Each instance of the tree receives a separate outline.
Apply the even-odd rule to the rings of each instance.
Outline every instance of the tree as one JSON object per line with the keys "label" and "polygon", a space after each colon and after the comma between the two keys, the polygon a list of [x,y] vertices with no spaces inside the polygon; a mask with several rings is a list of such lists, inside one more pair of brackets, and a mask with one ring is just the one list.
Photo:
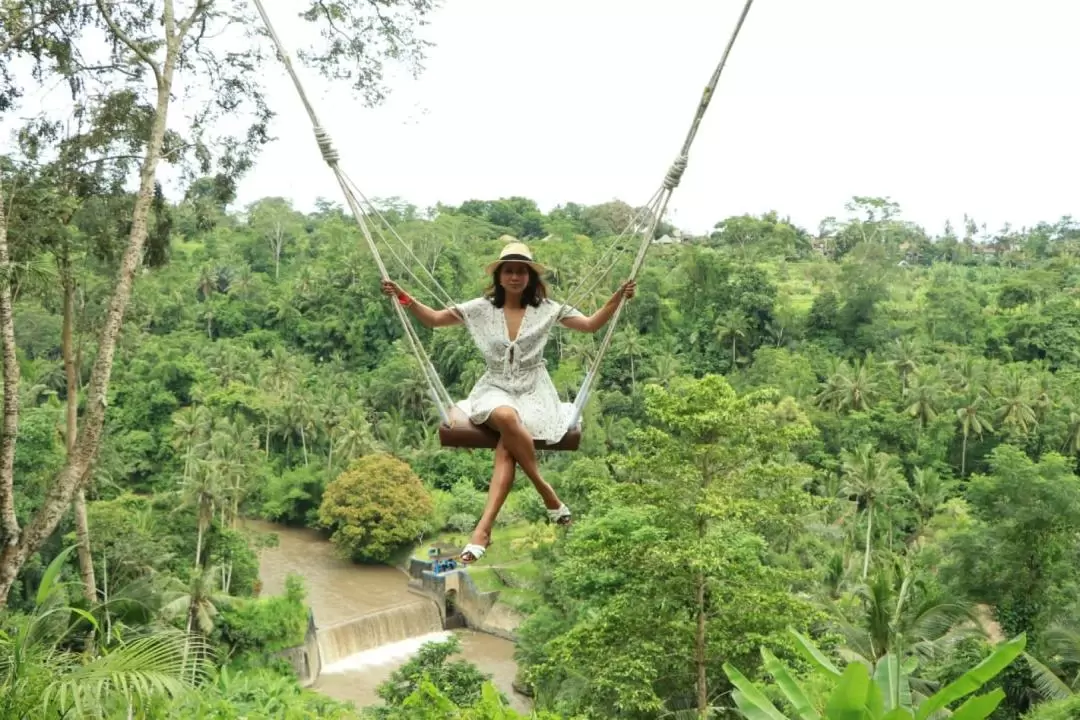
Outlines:
{"label": "tree", "polygon": [[723,378],[711,375],[699,380],[681,379],[668,391],[652,385],[645,388],[649,425],[631,435],[632,454],[618,468],[624,482],[603,486],[593,510],[555,550],[547,604],[520,629],[528,676],[538,688],[562,698],[557,710],[591,716],[654,717],[665,709],[693,707],[698,717],[706,717],[722,690],[708,684],[725,659],[749,657],[748,637],[779,636],[787,625],[804,626],[817,614],[791,589],[796,578],[772,559],[797,535],[813,502],[803,486],[809,481],[809,467],[793,460],[790,453],[813,435],[807,418],[789,401],[778,401],[768,392],[738,397]]}
{"label": "tree", "polygon": [[[1051,620],[1053,609],[1068,607],[1074,598],[1070,590],[1080,579],[1073,559],[1080,550],[1080,481],[1065,458],[1050,452],[1035,463],[1016,447],[1003,444],[990,453],[990,473],[972,475],[966,494],[975,518],[954,528],[944,540],[946,563],[943,573],[950,585],[976,601],[994,604],[996,618],[1007,634],[1026,632],[1035,644]],[[1019,709],[1027,708],[1029,681],[1024,677],[1015,677],[1005,684],[1012,705]]]}
{"label": "tree", "polygon": [[406,463],[385,454],[365,456],[357,461],[327,486],[319,512],[319,523],[333,531],[331,539],[340,549],[355,560],[385,562],[398,547],[416,540],[434,512],[433,501],[420,480]]}
{"label": "tree", "polygon": [[[386,705],[374,708],[371,715],[375,718],[397,718],[409,697],[419,690],[424,681],[430,682],[442,695],[463,709],[477,704],[481,699],[483,685],[492,677],[481,672],[473,664],[463,660],[448,661],[448,657],[461,651],[460,641],[456,635],[451,635],[446,641],[425,643],[404,665],[394,671],[390,677],[378,686],[377,693]],[[500,697],[503,703],[506,698]]]}
{"label": "tree", "polygon": [[895,465],[895,458],[887,453],[881,452],[874,453],[872,446],[866,444],[859,447],[855,453],[845,452],[842,457],[844,485],[843,492],[856,497],[860,505],[865,508],[867,523],[862,580],[866,580],[869,571],[872,546],[874,510],[879,502],[885,502],[907,491],[907,486]]}
{"label": "tree", "polygon": [[[257,20],[248,3],[199,0],[185,12],[172,0],[150,0],[114,5],[107,0],[96,0],[93,6],[56,4],[43,14],[36,13],[38,4],[25,1],[6,4],[0,12],[0,59],[5,66],[27,57],[34,66],[36,79],[65,81],[73,91],[76,116],[88,119],[82,146],[88,161],[109,164],[117,175],[126,175],[134,159],[138,158],[138,189],[131,212],[127,244],[121,258],[99,338],[88,390],[82,429],[67,460],[29,524],[21,530],[15,517],[11,463],[18,423],[18,401],[5,401],[0,453],[0,604],[4,603],[21,567],[49,536],[87,477],[100,447],[113,359],[136,273],[143,260],[155,194],[157,168],[161,160],[195,166],[206,176],[215,162],[220,172],[235,177],[250,168],[254,154],[270,138],[265,130],[270,114],[255,68],[266,62],[265,41],[256,39]],[[412,0],[380,5],[317,1],[301,14],[303,19],[320,24],[327,46],[299,54],[326,75],[351,81],[371,104],[380,101],[386,92],[381,82],[385,54],[418,71],[426,44],[413,34],[432,6],[429,0]],[[179,81],[190,88],[206,81],[214,87],[211,100],[196,108],[187,136],[169,129],[169,111]],[[9,282],[0,294],[0,338],[5,358],[5,393],[18,393]],[[25,147],[40,148],[56,137],[60,124],[46,120],[32,124],[22,135]],[[238,138],[214,135],[217,118],[242,118],[246,113],[252,122]],[[0,271],[11,277],[5,215],[0,213]],[[109,45],[108,59],[100,64],[85,56],[103,29]],[[23,90],[9,74],[3,77],[2,105],[10,105]],[[235,36],[238,32],[253,41],[248,49],[236,53]]]}

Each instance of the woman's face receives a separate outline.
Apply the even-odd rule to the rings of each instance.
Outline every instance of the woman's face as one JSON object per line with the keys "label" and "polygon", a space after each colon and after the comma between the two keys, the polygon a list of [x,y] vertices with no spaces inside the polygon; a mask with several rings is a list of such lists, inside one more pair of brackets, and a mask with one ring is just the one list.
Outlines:
{"label": "woman's face", "polygon": [[499,280],[500,284],[506,291],[514,293],[522,293],[528,285],[529,279],[529,268],[525,263],[519,262],[506,262],[500,267],[499,276]]}

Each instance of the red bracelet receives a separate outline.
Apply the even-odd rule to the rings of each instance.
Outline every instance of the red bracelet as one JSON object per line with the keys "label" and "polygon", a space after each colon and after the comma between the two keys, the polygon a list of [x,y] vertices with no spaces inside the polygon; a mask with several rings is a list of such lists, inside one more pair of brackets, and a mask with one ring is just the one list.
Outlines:
{"label": "red bracelet", "polygon": [[408,307],[413,303],[413,299],[406,293],[402,291],[397,296],[399,303],[404,307]]}

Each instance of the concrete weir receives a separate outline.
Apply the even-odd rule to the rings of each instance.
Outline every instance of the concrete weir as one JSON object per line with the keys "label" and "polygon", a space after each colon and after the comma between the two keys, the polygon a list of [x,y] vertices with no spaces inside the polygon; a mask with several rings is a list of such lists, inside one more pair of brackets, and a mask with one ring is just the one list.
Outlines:
{"label": "concrete weir", "polygon": [[439,608],[444,626],[448,629],[464,627],[511,641],[515,640],[516,630],[521,618],[510,609],[497,603],[499,591],[480,591],[466,570],[462,568],[436,573],[432,570],[433,561],[414,558],[409,561],[409,592],[433,600]]}

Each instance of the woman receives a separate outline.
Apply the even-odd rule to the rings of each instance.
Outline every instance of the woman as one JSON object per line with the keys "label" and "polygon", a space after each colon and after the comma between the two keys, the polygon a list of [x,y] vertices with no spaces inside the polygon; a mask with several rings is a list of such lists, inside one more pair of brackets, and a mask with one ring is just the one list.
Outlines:
{"label": "woman", "polygon": [[484,269],[493,282],[484,297],[437,311],[411,298],[390,280],[382,282],[383,293],[396,298],[428,329],[465,324],[488,366],[467,399],[457,404],[474,424],[485,424],[499,434],[487,504],[470,540],[460,555],[463,562],[468,563],[481,559],[490,543],[493,524],[511,488],[517,466],[521,467],[542,497],[551,521],[563,526],[571,523],[571,513],[539,472],[534,445],[535,438],[554,444],[568,431],[574,406],[561,402],[544,364],[543,349],[555,323],[576,331],[594,333],[607,323],[622,300],[634,297],[636,282],[628,280],[595,315],[585,316],[574,308],[550,301],[542,275],[547,268],[535,262],[527,245],[515,242],[506,245],[498,258]]}

